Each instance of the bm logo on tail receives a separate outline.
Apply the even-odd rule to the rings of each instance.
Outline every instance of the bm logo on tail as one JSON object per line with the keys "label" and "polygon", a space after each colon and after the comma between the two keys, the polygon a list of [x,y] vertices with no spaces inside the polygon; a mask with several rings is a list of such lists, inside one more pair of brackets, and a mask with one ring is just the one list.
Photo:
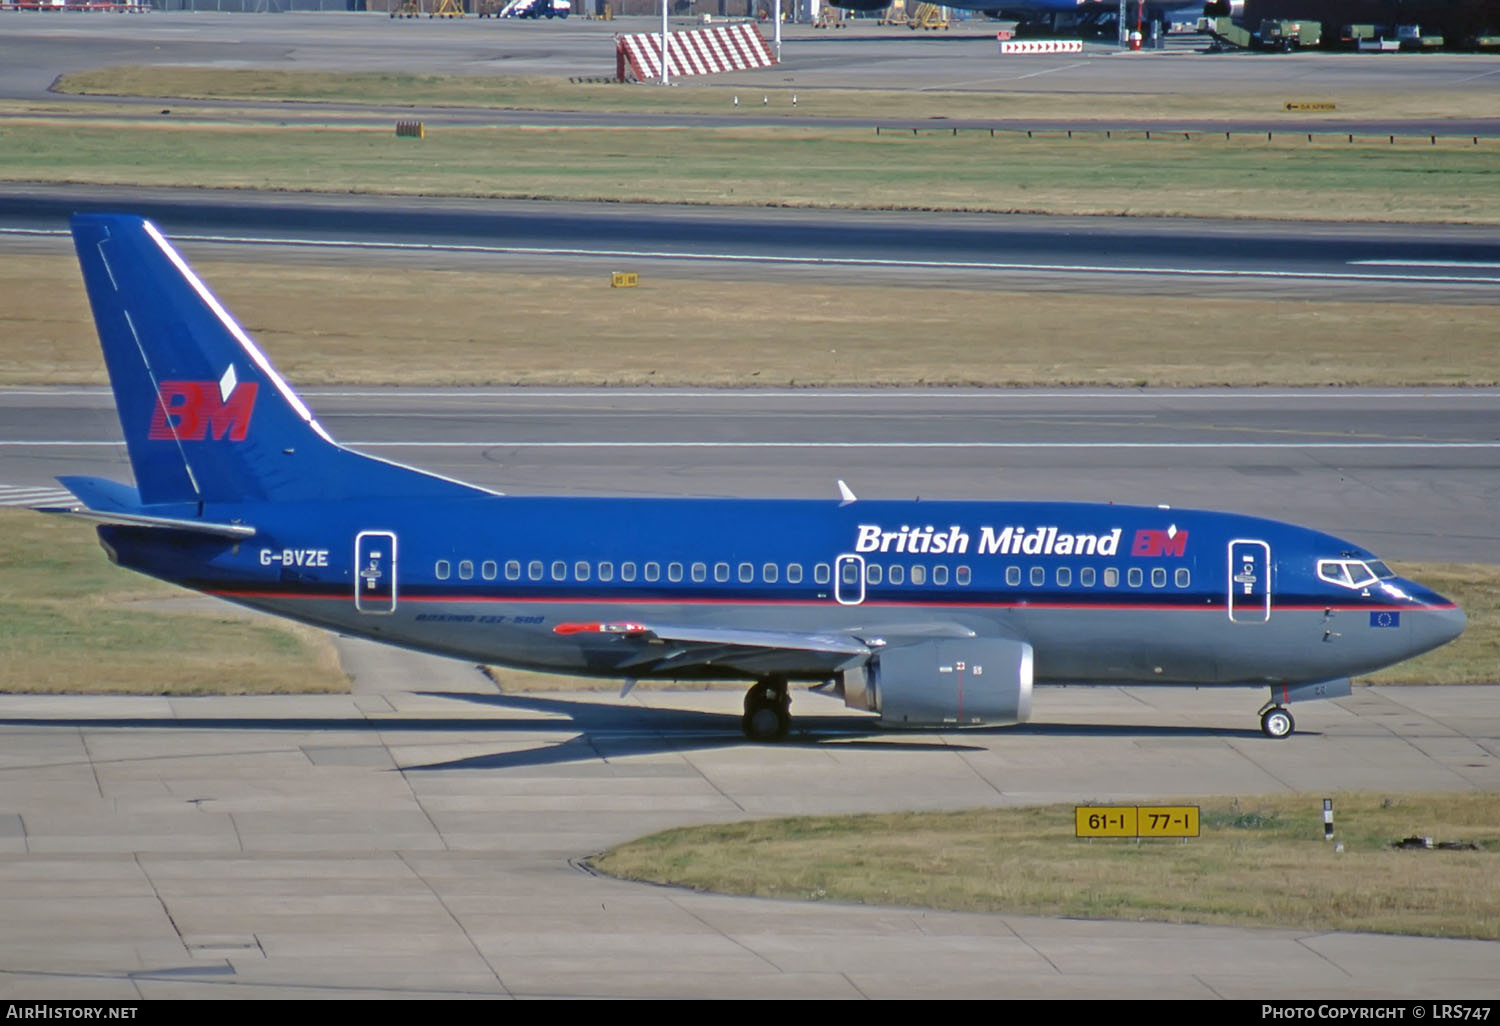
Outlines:
{"label": "bm logo on tail", "polygon": [[254,382],[238,383],[232,365],[220,381],[166,381],[158,389],[159,398],[148,433],[149,440],[203,441],[208,439],[241,442],[247,435],[259,386]]}

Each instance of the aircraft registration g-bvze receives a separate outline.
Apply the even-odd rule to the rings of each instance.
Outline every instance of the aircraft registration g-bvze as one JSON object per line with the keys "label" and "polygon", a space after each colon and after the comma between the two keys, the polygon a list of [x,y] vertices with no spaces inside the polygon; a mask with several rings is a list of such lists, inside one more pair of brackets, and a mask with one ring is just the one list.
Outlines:
{"label": "aircraft registration g-bvze", "polygon": [[503,495],[341,448],[156,227],[133,215],[78,215],[71,224],[134,475],[134,486],[92,478],[60,478],[80,501],[59,511],[92,519],[111,559],[122,566],[271,613],[408,648],[499,665],[625,679],[736,679],[749,682],[742,727],[751,739],[779,739],[789,730],[789,684],[810,681],[893,727],[1007,726],[1029,718],[1034,683],[1206,685],[1267,688],[1260,725],[1273,738],[1292,733],[1291,701],[1348,695],[1350,676],[1394,663],[1455,638],[1466,618],[1449,600],[1394,574],[1367,550],[1319,531],[1228,513],[1077,503],[858,501],[841,483],[839,500],[786,500],[529,497]]}

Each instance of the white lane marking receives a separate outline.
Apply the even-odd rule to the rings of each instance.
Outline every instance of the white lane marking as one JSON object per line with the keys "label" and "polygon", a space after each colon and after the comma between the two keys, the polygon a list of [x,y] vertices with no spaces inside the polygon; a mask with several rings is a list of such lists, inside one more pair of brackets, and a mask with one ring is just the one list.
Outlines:
{"label": "white lane marking", "polygon": [[69,491],[55,487],[0,486],[0,506],[9,507],[32,507],[74,502],[74,495]]}
{"label": "white lane marking", "polygon": [[181,241],[303,246],[317,248],[358,248],[403,251],[612,258],[617,259],[659,259],[716,262],[909,269],[914,268],[957,271],[1011,271],[1045,273],[1134,274],[1153,276],[1200,276],[1230,278],[1262,278],[1303,280],[1406,281],[1500,284],[1500,277],[1375,274],[1205,268],[1138,267],[1105,265],[970,261],[947,261],[874,258],[761,255],[725,253],[699,253],[659,250],[617,250],[570,247],[512,247],[459,244],[401,243],[376,241],[275,239],[250,237],[178,236]]}
{"label": "white lane marking", "polygon": [[1377,259],[1349,261],[1350,265],[1379,266],[1428,267],[1456,268],[1500,269],[1500,261],[1425,260]]}
{"label": "white lane marking", "polygon": [[[188,242],[398,251],[402,252],[607,258],[612,259],[655,259],[797,266],[827,266],[958,271],[1003,271],[1014,272],[1139,275],[1161,277],[1194,277],[1321,281],[1412,282],[1462,284],[1500,284],[1500,276],[1291,271],[1212,268],[1142,267],[1138,266],[971,261],[952,261],[815,256],[798,256],[684,252],[660,250],[622,250],[569,247],[536,247],[255,237],[251,236],[175,235],[177,242]],[[0,228],[0,234],[58,234],[36,230]]]}
{"label": "white lane marking", "polygon": [[[1387,450],[1500,449],[1500,441],[1368,442],[1127,442],[1112,440],[1068,442],[934,441],[639,441],[537,441],[515,440],[471,441],[386,441],[347,441],[338,443],[349,448],[525,448],[529,449],[582,448],[819,449],[1139,449],[1360,450]],[[25,448],[67,447],[124,447],[125,442],[85,440],[0,440],[0,447]]]}
{"label": "white lane marking", "polygon": [[[1152,401],[1203,400],[1217,403],[1232,400],[1473,400],[1492,401],[1500,396],[1500,389],[1444,387],[1430,391],[1419,387],[1387,391],[1347,389],[1264,392],[1253,390],[1084,390],[1032,391],[1001,389],[979,390],[948,389],[894,390],[875,388],[834,392],[813,387],[767,390],[622,387],[562,389],[517,387],[429,390],[394,387],[386,391],[355,389],[302,389],[298,393],[307,398],[403,400],[407,399],[546,398],[598,398],[655,401],[666,398],[779,399],[877,399],[888,398],[946,400],[986,399],[1001,402],[1042,399],[1115,399]],[[88,388],[0,388],[0,399],[11,396],[65,397],[78,396],[109,398],[113,393],[107,385]]]}
{"label": "white lane marking", "polygon": [[830,448],[841,449],[1243,449],[1257,450],[1358,449],[1399,449],[1422,450],[1451,449],[1500,449],[1500,442],[1127,442],[1114,441],[1046,442],[937,441],[931,442],[876,441],[753,441],[714,442],[710,441],[495,441],[488,442],[466,441],[445,442],[353,441],[342,443],[351,448],[407,447],[412,448],[601,448],[808,449]]}

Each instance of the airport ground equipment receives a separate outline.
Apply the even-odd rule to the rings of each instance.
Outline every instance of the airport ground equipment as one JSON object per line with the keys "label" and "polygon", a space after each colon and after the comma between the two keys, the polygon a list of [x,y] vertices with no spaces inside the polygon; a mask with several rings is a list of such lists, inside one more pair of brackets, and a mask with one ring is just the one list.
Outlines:
{"label": "airport ground equipment", "polygon": [[908,27],[913,30],[949,30],[950,24],[945,8],[939,5],[925,2],[919,3],[908,22]]}
{"label": "airport ground equipment", "polygon": [[[770,67],[777,62],[767,42],[755,25],[748,23],[736,24],[670,33],[668,69],[670,78]],[[626,81],[629,75],[639,82],[657,81],[661,76],[661,35],[657,33],[633,33],[616,36],[616,74],[619,81]]]}

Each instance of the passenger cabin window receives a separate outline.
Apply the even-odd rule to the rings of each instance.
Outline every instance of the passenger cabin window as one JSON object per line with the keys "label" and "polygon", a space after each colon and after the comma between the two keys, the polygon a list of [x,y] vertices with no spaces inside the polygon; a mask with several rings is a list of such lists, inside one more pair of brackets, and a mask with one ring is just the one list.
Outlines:
{"label": "passenger cabin window", "polygon": [[543,563],[539,560],[533,560],[528,563],[528,578],[533,581],[538,581],[542,580],[544,573]]}
{"label": "passenger cabin window", "polygon": [[913,565],[910,569],[910,581],[912,585],[920,586],[924,584],[926,580],[926,567],[919,565]]}
{"label": "passenger cabin window", "polygon": [[1112,588],[1118,587],[1119,583],[1119,573],[1118,569],[1113,567],[1104,569],[1103,578],[1105,587]]}
{"label": "passenger cabin window", "polygon": [[1056,582],[1059,587],[1069,587],[1072,582],[1072,572],[1070,568],[1066,567],[1058,567],[1056,573]]}
{"label": "passenger cabin window", "polygon": [[647,562],[644,566],[644,577],[645,581],[654,583],[658,581],[660,577],[660,565],[655,562]]}
{"label": "passenger cabin window", "polygon": [[621,564],[620,571],[620,576],[621,580],[628,583],[636,581],[637,571],[636,564],[630,560]]}
{"label": "passenger cabin window", "polygon": [[1037,566],[1030,569],[1030,584],[1034,587],[1040,587],[1045,585],[1046,577],[1045,568]]}
{"label": "passenger cabin window", "polygon": [[728,563],[719,562],[714,565],[714,578],[717,583],[725,583],[729,581],[730,577],[730,569]]}
{"label": "passenger cabin window", "polygon": [[842,563],[841,572],[841,576],[843,584],[856,584],[858,581],[858,565],[852,561]]}
{"label": "passenger cabin window", "polygon": [[668,582],[675,583],[681,582],[683,578],[683,565],[678,562],[673,562],[668,564],[667,571]]}
{"label": "passenger cabin window", "polygon": [[888,571],[888,580],[891,585],[902,585],[905,579],[904,568],[899,565],[892,565]]}
{"label": "passenger cabin window", "polygon": [[1094,587],[1096,583],[1096,572],[1094,568],[1090,567],[1085,567],[1080,570],[1079,575],[1079,582],[1082,587]]}
{"label": "passenger cabin window", "polygon": [[1191,581],[1191,574],[1189,569],[1185,568],[1178,568],[1175,572],[1175,583],[1178,588],[1183,589],[1190,587]]}
{"label": "passenger cabin window", "polygon": [[1006,568],[1005,578],[1006,584],[1011,587],[1018,587],[1021,583],[1021,569],[1016,566],[1010,566]]}
{"label": "passenger cabin window", "polygon": [[1139,568],[1129,568],[1127,576],[1128,585],[1133,588],[1137,588],[1142,586],[1144,578],[1143,571]]}
{"label": "passenger cabin window", "polygon": [[612,562],[605,561],[598,564],[597,575],[599,581],[604,582],[612,581],[614,577],[614,567]]}
{"label": "passenger cabin window", "polygon": [[825,585],[829,583],[831,579],[831,572],[828,564],[820,563],[815,565],[814,570],[814,580],[816,584]]}
{"label": "passenger cabin window", "polygon": [[707,579],[707,567],[705,563],[699,562],[693,562],[690,567],[691,579],[697,583],[704,583]]}
{"label": "passenger cabin window", "polygon": [[451,574],[451,567],[449,561],[445,560],[438,560],[435,565],[435,577],[439,580],[448,580]]}
{"label": "passenger cabin window", "polygon": [[565,561],[557,560],[552,563],[551,570],[551,576],[554,581],[564,581],[567,577],[567,567]]}
{"label": "passenger cabin window", "polygon": [[948,584],[949,574],[949,567],[940,565],[932,568],[932,584],[939,586],[944,586]]}
{"label": "passenger cabin window", "polygon": [[738,580],[742,583],[751,583],[754,579],[754,569],[752,564],[748,563],[739,563],[737,570]]}
{"label": "passenger cabin window", "polygon": [[474,574],[474,565],[472,561],[468,560],[460,561],[458,567],[460,580],[469,580],[473,578]]}
{"label": "passenger cabin window", "polygon": [[778,579],[778,568],[777,564],[771,563],[764,563],[762,569],[762,576],[765,583],[772,584],[776,583]]}
{"label": "passenger cabin window", "polygon": [[866,580],[868,585],[878,585],[881,583],[883,574],[881,565],[876,564],[871,564],[866,566]]}
{"label": "passenger cabin window", "polygon": [[496,579],[498,575],[498,564],[494,561],[485,561],[481,566],[481,574],[484,580],[491,581]]}
{"label": "passenger cabin window", "polygon": [[971,568],[967,566],[959,566],[956,571],[956,583],[960,586],[966,586],[970,585],[972,577],[971,572]]}
{"label": "passenger cabin window", "polygon": [[514,560],[506,561],[505,568],[505,575],[507,580],[514,581],[520,578],[521,569],[519,561]]}
{"label": "passenger cabin window", "polygon": [[574,569],[574,573],[575,579],[581,582],[589,580],[591,575],[591,563],[581,560],[575,562]]}
{"label": "passenger cabin window", "polygon": [[1167,578],[1167,574],[1165,568],[1153,568],[1151,575],[1151,583],[1154,588],[1162,588],[1166,586]]}
{"label": "passenger cabin window", "polygon": [[786,570],[786,579],[789,584],[800,584],[803,579],[803,569],[800,563],[792,563],[787,565]]}

